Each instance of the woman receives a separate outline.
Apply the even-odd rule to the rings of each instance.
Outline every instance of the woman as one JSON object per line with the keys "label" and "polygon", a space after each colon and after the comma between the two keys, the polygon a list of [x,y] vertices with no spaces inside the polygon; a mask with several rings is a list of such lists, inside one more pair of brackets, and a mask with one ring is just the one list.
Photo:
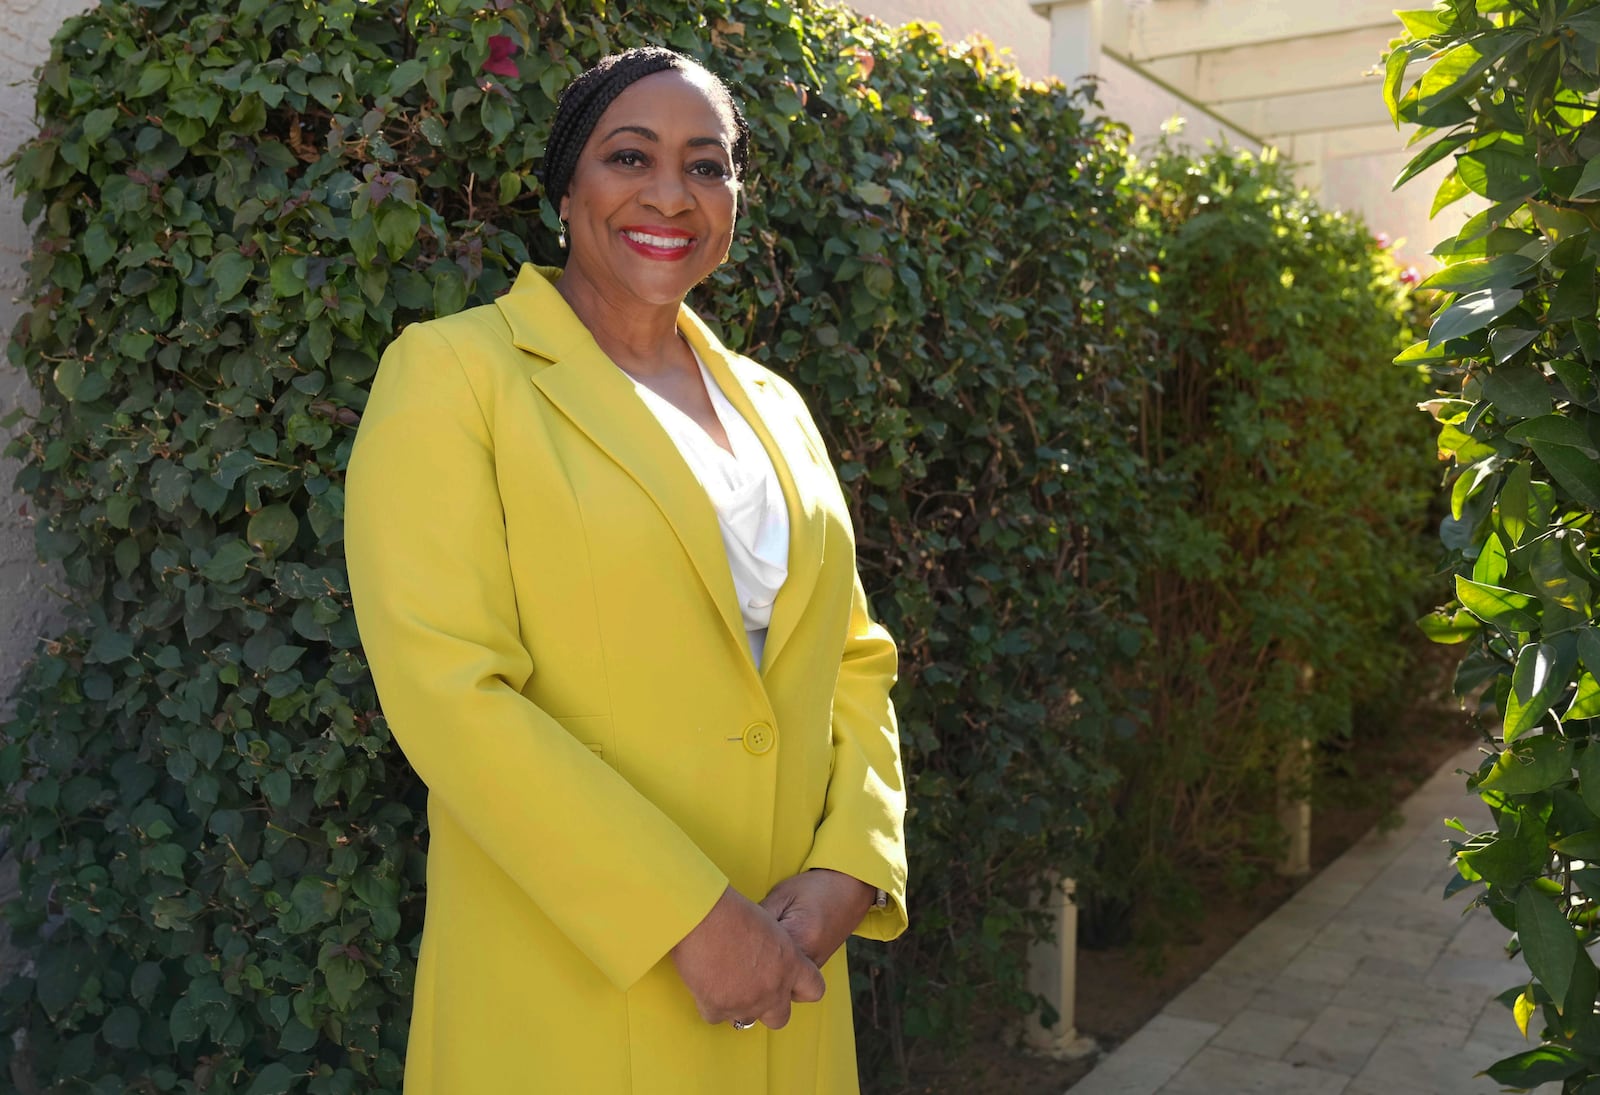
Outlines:
{"label": "woman", "polygon": [[905,928],[904,796],[893,711],[894,643],[867,615],[845,502],[809,413],[786,381],[724,348],[682,301],[728,255],[748,132],[726,88],[700,66],[668,50],[644,49],[606,59],[564,92],[546,152],[543,179],[571,250],[564,271],[527,268],[498,303],[408,328],[384,356],[350,463],[347,485],[347,560],[365,648],[393,734],[431,791],[428,901],[406,1074],[406,1095],[525,1093],[839,1093],[857,1089],[844,937],[892,938]]}

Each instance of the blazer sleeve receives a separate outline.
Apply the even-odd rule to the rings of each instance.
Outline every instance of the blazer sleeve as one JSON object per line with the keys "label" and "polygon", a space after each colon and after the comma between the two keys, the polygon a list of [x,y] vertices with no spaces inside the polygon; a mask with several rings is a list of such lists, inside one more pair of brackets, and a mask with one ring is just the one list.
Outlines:
{"label": "blazer sleeve", "polygon": [[[346,480],[346,538],[349,579],[363,645],[391,731],[430,792],[430,810],[446,812],[620,990],[636,982],[701,921],[729,883],[725,875],[675,823],[521,692],[533,671],[533,658],[521,642],[490,423],[450,341],[427,325],[413,325],[385,352],[353,450]],[[502,352],[486,342],[482,353]]]}
{"label": "blazer sleeve", "polygon": [[[870,939],[891,940],[907,929],[907,859],[904,828],[906,797],[896,717],[890,695],[897,678],[898,657],[895,643],[885,628],[871,618],[859,572],[853,573],[849,622],[832,706],[833,765],[822,819],[804,868],[831,868],[886,891],[888,906],[871,911],[854,933]],[[828,452],[807,410],[791,388],[791,396],[801,407],[800,420],[820,453]]]}

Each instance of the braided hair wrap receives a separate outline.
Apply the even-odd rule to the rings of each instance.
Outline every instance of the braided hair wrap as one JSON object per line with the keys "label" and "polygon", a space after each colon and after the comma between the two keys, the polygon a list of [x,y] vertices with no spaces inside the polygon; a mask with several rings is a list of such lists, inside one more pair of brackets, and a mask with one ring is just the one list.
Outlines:
{"label": "braided hair wrap", "polygon": [[741,110],[723,82],[692,59],[667,48],[650,46],[636,48],[606,57],[574,79],[561,94],[539,173],[546,197],[559,212],[561,199],[566,196],[579,158],[601,116],[622,92],[645,76],[670,69],[699,71],[708,77],[711,93],[727,110],[735,135],[730,153],[736,179],[744,176],[748,155],[748,126]]}

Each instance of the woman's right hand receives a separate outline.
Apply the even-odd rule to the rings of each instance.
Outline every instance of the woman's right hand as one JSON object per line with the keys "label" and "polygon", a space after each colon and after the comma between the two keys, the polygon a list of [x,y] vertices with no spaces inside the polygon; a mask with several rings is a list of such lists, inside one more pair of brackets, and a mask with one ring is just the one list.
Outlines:
{"label": "woman's right hand", "polygon": [[691,991],[701,1017],[711,1024],[754,1019],[773,1029],[782,1028],[790,1018],[791,1002],[814,1002],[822,998],[826,987],[822,975],[770,913],[729,886],[703,920],[670,952],[681,978]]}

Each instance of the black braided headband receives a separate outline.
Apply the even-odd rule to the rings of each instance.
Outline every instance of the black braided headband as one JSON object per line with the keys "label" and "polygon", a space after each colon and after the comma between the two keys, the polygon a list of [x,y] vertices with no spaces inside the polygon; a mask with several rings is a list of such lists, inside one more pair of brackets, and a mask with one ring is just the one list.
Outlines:
{"label": "black braided headband", "polygon": [[[559,211],[560,201],[566,194],[579,158],[602,114],[623,91],[645,76],[670,69],[704,68],[690,58],[666,48],[652,46],[635,48],[606,57],[573,80],[562,92],[539,174],[547,198]],[[721,80],[712,75],[713,86],[721,95],[734,122],[735,140],[730,152],[736,179],[744,176],[748,155],[748,125],[741,110]]]}

